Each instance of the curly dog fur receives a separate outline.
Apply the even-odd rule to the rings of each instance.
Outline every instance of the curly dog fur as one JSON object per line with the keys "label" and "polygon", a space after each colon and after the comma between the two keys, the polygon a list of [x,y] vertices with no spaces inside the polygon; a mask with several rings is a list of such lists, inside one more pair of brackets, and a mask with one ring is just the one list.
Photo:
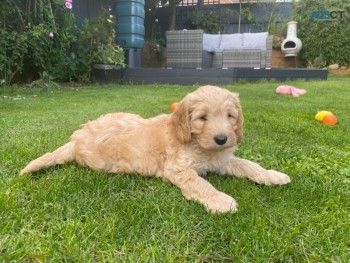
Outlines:
{"label": "curly dog fur", "polygon": [[237,145],[243,139],[243,117],[238,95],[222,88],[211,86],[204,86],[189,94],[180,102],[176,110],[170,115],[161,115],[148,119],[144,119],[134,114],[122,113],[108,114],[86,124],[81,129],[74,132],[69,142],[51,153],[46,154],[31,162],[21,171],[21,175],[39,170],[54,165],[74,161],[93,169],[115,173],[137,173],[147,176],[159,177],[169,181],[181,189],[183,195],[188,199],[195,200],[201,203],[211,212],[233,212],[237,210],[237,202],[230,196],[217,190],[208,182],[200,176],[210,172],[246,177],[259,184],[272,185],[282,185],[290,182],[290,178],[285,174],[272,170],[266,170],[256,163],[243,159],[238,158],[233,155]]}

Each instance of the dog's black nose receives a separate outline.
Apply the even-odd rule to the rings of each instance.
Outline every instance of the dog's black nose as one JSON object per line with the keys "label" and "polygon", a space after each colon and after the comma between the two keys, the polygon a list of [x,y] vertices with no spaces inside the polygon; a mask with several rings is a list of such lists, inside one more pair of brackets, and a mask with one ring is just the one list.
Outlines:
{"label": "dog's black nose", "polygon": [[224,145],[225,144],[227,140],[227,136],[225,135],[218,135],[214,137],[214,142],[215,140],[216,144],[220,145]]}

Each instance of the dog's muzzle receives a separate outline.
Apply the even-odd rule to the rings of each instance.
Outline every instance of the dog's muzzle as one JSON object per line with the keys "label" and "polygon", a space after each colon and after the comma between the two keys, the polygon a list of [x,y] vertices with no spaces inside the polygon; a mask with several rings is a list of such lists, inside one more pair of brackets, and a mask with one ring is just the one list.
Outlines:
{"label": "dog's muzzle", "polygon": [[227,141],[227,136],[225,135],[218,135],[214,137],[214,140],[217,145],[224,145]]}

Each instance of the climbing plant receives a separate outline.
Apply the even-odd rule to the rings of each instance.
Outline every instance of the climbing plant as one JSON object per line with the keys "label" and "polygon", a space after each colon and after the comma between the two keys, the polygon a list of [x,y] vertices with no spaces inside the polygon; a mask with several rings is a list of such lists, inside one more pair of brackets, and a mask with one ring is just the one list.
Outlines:
{"label": "climbing plant", "polygon": [[294,12],[293,17],[298,23],[298,36],[302,41],[303,46],[301,52],[301,57],[304,63],[309,66],[323,67],[332,64],[336,63],[340,65],[350,65],[350,51],[349,47],[350,39],[350,0],[325,0],[321,1],[317,0],[309,0],[307,1],[299,1],[294,3]]}
{"label": "climbing plant", "polygon": [[[10,84],[16,81],[28,81],[43,77],[57,81],[75,81],[88,80],[92,63],[103,56],[108,58],[107,62],[115,61],[117,57],[121,61],[124,57],[124,51],[115,45],[115,20],[110,10],[101,10],[99,16],[93,19],[85,21],[82,27],[77,26],[73,8],[73,0],[5,0],[0,9],[0,83]],[[108,55],[106,51],[111,51]]]}

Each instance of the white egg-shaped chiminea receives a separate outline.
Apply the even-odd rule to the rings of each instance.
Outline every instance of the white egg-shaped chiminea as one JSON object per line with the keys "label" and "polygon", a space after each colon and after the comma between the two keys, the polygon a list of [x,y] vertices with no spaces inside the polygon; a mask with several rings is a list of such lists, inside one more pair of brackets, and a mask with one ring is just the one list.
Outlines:
{"label": "white egg-shaped chiminea", "polygon": [[295,21],[292,21],[288,22],[287,36],[285,40],[283,41],[281,46],[281,50],[284,54],[285,57],[288,57],[297,56],[300,51],[302,47],[302,43],[300,39],[297,36],[297,22]]}

